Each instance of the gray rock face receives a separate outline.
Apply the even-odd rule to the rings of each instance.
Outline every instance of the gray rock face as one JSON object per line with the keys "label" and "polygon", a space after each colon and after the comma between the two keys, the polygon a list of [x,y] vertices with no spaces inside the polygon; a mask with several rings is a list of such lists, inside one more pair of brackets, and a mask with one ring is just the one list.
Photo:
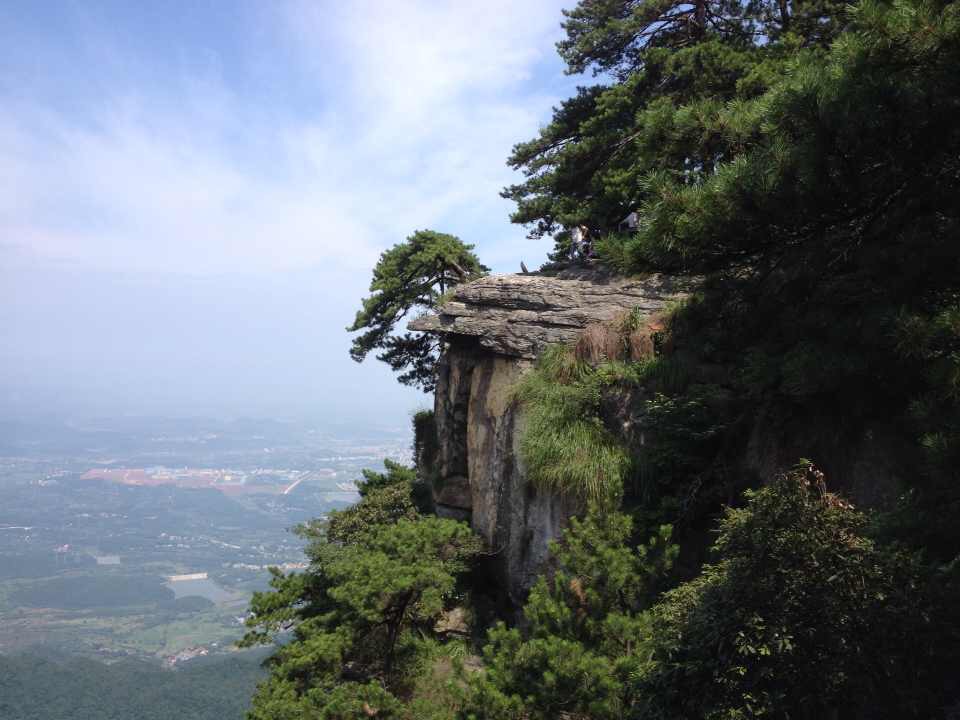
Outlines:
{"label": "gray rock face", "polygon": [[542,492],[527,480],[518,448],[524,413],[512,395],[516,382],[548,344],[573,342],[587,324],[612,319],[637,307],[652,316],[689,289],[677,280],[656,275],[643,279],[614,278],[597,271],[582,269],[549,276],[536,274],[491,276],[463,285],[437,314],[411,321],[409,329],[441,333],[447,345],[439,364],[435,400],[435,415],[439,444],[437,464],[438,488],[433,494],[439,515],[470,519],[472,527],[485,541],[501,585],[514,606],[520,606],[537,576],[548,567],[548,543],[557,538],[572,516],[583,509],[575,499]]}
{"label": "gray rock face", "polygon": [[587,324],[614,319],[621,313],[637,308],[651,315],[661,310],[670,302],[685,295],[690,289],[690,285],[676,278],[654,275],[644,278],[614,278],[600,273],[584,271],[579,273],[562,273],[555,277],[535,274],[488,276],[459,287],[451,300],[444,304],[437,314],[414,319],[407,327],[412,330],[476,337],[481,345],[494,353],[533,360],[548,344],[572,342]]}

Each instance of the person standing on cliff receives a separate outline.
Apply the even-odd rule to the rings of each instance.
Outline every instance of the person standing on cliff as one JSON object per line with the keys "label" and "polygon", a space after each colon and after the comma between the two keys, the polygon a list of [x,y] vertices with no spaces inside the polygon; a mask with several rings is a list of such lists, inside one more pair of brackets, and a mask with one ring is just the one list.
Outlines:
{"label": "person standing on cliff", "polygon": [[587,260],[593,255],[591,240],[590,242],[589,231],[586,225],[581,224],[573,228],[570,233],[571,240],[570,257],[571,262],[578,259]]}
{"label": "person standing on cliff", "polygon": [[592,241],[589,234],[589,231],[586,225],[579,225],[576,229],[580,231],[581,238],[581,242],[580,246],[581,256],[584,260],[589,260],[593,258],[594,254]]}
{"label": "person standing on cliff", "polygon": [[570,233],[571,242],[570,253],[570,260],[575,261],[582,252],[582,247],[585,241],[583,226],[575,226]]}

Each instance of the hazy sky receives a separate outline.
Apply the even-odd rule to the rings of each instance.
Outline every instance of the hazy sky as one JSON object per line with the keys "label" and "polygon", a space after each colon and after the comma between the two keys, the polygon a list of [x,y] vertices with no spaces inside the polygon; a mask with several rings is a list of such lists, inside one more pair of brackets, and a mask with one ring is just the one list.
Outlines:
{"label": "hazy sky", "polygon": [[555,53],[563,3],[552,0],[461,2],[298,2],[294,1],[64,2],[26,0],[0,3],[0,401],[9,413],[192,414],[400,418],[429,399],[396,383],[388,369],[372,359],[358,366],[347,355],[349,325],[379,252],[423,227],[451,232],[476,245],[482,260],[499,272],[540,263],[549,247],[508,222],[511,204],[497,196],[501,187],[517,179],[504,163],[513,143],[531,138],[573,86]]}

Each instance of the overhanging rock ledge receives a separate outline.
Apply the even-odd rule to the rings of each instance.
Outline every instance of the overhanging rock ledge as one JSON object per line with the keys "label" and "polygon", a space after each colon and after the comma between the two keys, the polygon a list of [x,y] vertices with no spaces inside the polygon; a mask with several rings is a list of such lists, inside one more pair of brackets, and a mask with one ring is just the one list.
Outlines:
{"label": "overhanging rock ledge", "polygon": [[663,309],[668,303],[689,293],[693,280],[663,275],[629,278],[617,277],[603,271],[585,268],[563,271],[553,276],[534,273],[522,275],[492,275],[464,284],[456,289],[451,300],[442,305],[436,314],[426,315],[409,322],[408,329],[477,338],[481,346],[496,354],[532,360],[549,344],[572,342],[589,323],[611,320],[622,313],[637,308],[642,312],[652,315]]}
{"label": "overhanging rock ledge", "polygon": [[518,449],[524,414],[513,399],[512,387],[548,344],[573,342],[588,324],[611,320],[633,309],[651,317],[690,292],[695,281],[661,275],[626,278],[595,268],[570,268],[554,274],[492,275],[459,286],[437,313],[411,320],[408,329],[442,334],[445,341],[437,372],[435,406],[438,452],[431,474],[435,479],[434,497],[439,515],[470,520],[472,527],[484,539],[492,559],[492,576],[512,606],[520,607],[535,579],[547,566],[549,541],[556,539],[571,516],[582,510],[577,499],[540,491],[527,480]]}

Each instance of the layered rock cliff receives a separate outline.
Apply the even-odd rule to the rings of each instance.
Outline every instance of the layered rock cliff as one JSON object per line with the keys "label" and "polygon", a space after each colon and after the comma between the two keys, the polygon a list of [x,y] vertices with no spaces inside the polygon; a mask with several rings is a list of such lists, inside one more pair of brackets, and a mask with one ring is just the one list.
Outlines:
{"label": "layered rock cliff", "polygon": [[588,324],[611,320],[634,309],[652,317],[690,289],[680,280],[658,275],[641,278],[616,278],[596,269],[578,268],[554,274],[492,275],[458,287],[452,298],[435,313],[410,322],[409,329],[442,334],[445,348],[439,364],[435,400],[435,417],[439,446],[434,473],[437,514],[469,520],[477,533],[484,539],[493,559],[494,573],[509,601],[519,605],[548,559],[548,543],[557,537],[569,518],[580,509],[576,499],[539,491],[527,478],[517,447],[523,422],[523,409],[513,400],[513,385],[548,344],[574,342]]}

